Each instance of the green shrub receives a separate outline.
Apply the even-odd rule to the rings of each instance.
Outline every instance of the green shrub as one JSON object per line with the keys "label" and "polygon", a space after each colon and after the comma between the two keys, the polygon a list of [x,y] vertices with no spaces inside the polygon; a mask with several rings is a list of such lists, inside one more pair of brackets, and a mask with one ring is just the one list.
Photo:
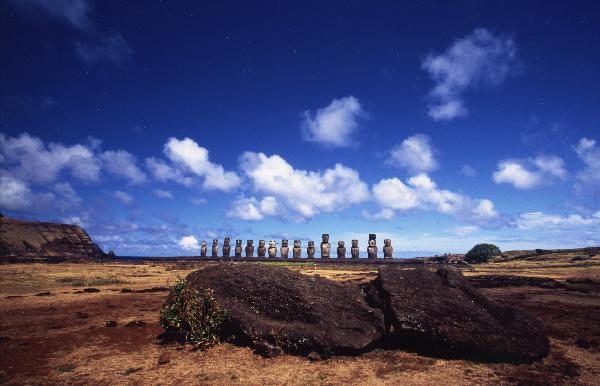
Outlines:
{"label": "green shrub", "polygon": [[160,318],[161,325],[166,329],[168,333],[180,340],[195,343],[201,348],[209,347],[218,342],[223,324],[228,318],[227,312],[221,309],[215,301],[212,289],[203,289],[199,290],[186,285],[185,280],[177,279],[176,283],[171,287],[167,300],[161,309]]}
{"label": "green shrub", "polygon": [[492,257],[496,256],[501,255],[501,251],[496,245],[483,243],[475,245],[465,256],[464,260],[469,263],[481,263],[489,261]]}

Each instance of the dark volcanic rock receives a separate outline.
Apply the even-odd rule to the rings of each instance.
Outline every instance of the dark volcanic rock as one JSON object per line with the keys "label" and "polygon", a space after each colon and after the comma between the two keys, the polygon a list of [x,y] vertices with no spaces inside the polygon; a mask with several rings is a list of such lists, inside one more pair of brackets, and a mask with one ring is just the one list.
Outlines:
{"label": "dark volcanic rock", "polygon": [[224,329],[224,337],[234,337],[238,343],[249,345],[264,355],[271,356],[284,352],[306,356],[312,352],[325,356],[337,354],[356,354],[371,348],[385,333],[382,311],[368,306],[360,287],[353,285],[346,285],[320,278],[306,276],[285,268],[262,265],[241,264],[237,265],[216,265],[188,274],[187,284],[196,288],[211,289],[218,305],[229,313],[229,320]]}
{"label": "dark volcanic rock", "polygon": [[540,322],[523,311],[493,303],[486,298],[457,270],[451,267],[439,269],[435,272],[422,268],[409,270],[391,266],[379,268],[379,274],[374,284],[379,290],[379,294],[384,300],[384,310],[390,334],[385,343],[391,347],[405,348],[426,354],[448,357],[459,357],[485,361],[527,362],[539,359],[547,355],[549,351],[549,342],[543,326]]}

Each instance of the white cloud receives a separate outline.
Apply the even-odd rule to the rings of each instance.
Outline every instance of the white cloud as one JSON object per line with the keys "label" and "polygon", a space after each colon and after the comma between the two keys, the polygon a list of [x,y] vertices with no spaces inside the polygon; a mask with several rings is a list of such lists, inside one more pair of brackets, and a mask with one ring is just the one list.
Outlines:
{"label": "white cloud", "polygon": [[279,205],[275,197],[267,196],[258,201],[255,197],[246,198],[241,197],[234,201],[231,208],[226,215],[229,217],[236,218],[248,221],[257,221],[262,219],[267,216],[275,216],[279,214]]}
{"label": "white cloud", "polygon": [[407,169],[412,173],[427,172],[434,170],[438,167],[438,165],[433,153],[430,143],[430,139],[428,136],[421,134],[417,134],[407,138],[400,144],[394,147],[391,151],[391,157],[385,162],[391,165]]}
{"label": "white cloud", "polygon": [[6,167],[10,173],[19,177],[21,181],[43,184],[55,181],[63,170],[69,171],[71,175],[83,181],[98,181],[100,174],[100,162],[90,149],[82,145],[65,146],[61,144],[51,143],[47,146],[37,137],[33,137],[25,132],[18,137],[7,137],[0,133],[0,154]]}
{"label": "white cloud", "polygon": [[113,196],[122,203],[126,205],[127,205],[133,202],[133,198],[134,199],[132,195],[123,191],[118,190],[114,192],[113,191]]}
{"label": "white cloud", "polygon": [[158,197],[161,198],[169,199],[173,198],[173,194],[170,191],[166,190],[158,189],[154,189],[153,193]]}
{"label": "white cloud", "polygon": [[368,186],[361,180],[358,172],[339,163],[332,168],[324,171],[307,171],[294,168],[284,159],[278,155],[267,156],[263,153],[245,152],[240,158],[240,167],[251,182],[255,192],[261,193],[275,198],[277,202],[296,214],[300,220],[312,217],[322,212],[331,212],[341,210],[351,205],[365,201],[369,198]]}
{"label": "white cloud", "polygon": [[579,142],[574,149],[581,161],[585,164],[585,168],[577,173],[577,183],[576,188],[580,191],[590,193],[598,199],[600,195],[600,147],[596,146],[596,141],[588,138],[581,138]]}
{"label": "white cloud", "polygon": [[498,170],[493,173],[493,179],[497,184],[506,183],[512,184],[515,188],[525,190],[534,188],[550,181],[554,178],[564,179],[567,173],[564,167],[564,162],[561,158],[554,156],[539,156],[535,158],[524,160],[513,160],[509,159],[498,162]]}
{"label": "white cloud", "polygon": [[[213,190],[230,191],[238,187],[241,181],[239,177],[235,172],[227,171],[220,165],[210,162],[207,149],[200,146],[193,140],[189,138],[185,138],[181,141],[176,138],[169,138],[164,148],[164,153],[178,168],[182,168],[196,175],[204,178],[203,187],[208,190]],[[160,167],[161,165],[155,161],[149,161],[155,167]],[[163,168],[162,172],[169,176],[170,171],[168,171]],[[180,170],[180,173],[184,172]]]}
{"label": "white cloud", "polygon": [[303,140],[316,142],[333,147],[348,147],[353,145],[353,137],[358,129],[358,120],[366,115],[358,99],[352,96],[348,96],[340,99],[333,99],[329,105],[316,111],[314,115],[308,110],[304,112],[302,126]]}
{"label": "white cloud", "polygon": [[28,209],[31,204],[31,192],[28,186],[23,182],[8,175],[0,176],[0,190],[3,194],[0,194],[0,208],[15,211],[24,210]]}
{"label": "white cloud", "polygon": [[477,175],[477,171],[470,165],[468,164],[464,164],[460,171],[460,173],[463,175],[467,177],[473,177]]}
{"label": "white cloud", "polygon": [[476,225],[468,225],[464,226],[459,226],[454,228],[449,231],[457,236],[462,237],[463,237],[471,234],[478,231],[480,227]]}
{"label": "white cloud", "polygon": [[431,102],[428,106],[430,117],[435,120],[449,120],[465,115],[469,112],[464,105],[463,96],[465,91],[483,86],[496,86],[502,83],[509,74],[514,70],[517,59],[517,50],[515,42],[511,38],[503,36],[497,36],[484,28],[477,28],[469,35],[463,38],[455,40],[451,46],[442,54],[429,54],[422,63],[422,69],[428,72],[435,83],[435,87],[430,92]]}
{"label": "white cloud", "polygon": [[138,168],[136,158],[131,154],[123,150],[119,150],[115,151],[106,151],[100,155],[104,168],[112,174],[126,178],[133,184],[140,184],[146,181],[146,175]]}
{"label": "white cloud", "polygon": [[578,214],[572,214],[563,216],[559,215],[551,215],[540,212],[530,212],[521,214],[513,223],[513,225],[520,229],[552,228],[569,228],[593,225],[600,226],[600,217],[597,212],[595,215],[585,217]]}
{"label": "white cloud", "polygon": [[178,243],[181,248],[187,250],[199,250],[200,246],[198,240],[192,235],[188,235],[190,236],[185,236],[180,239]]}
{"label": "white cloud", "polygon": [[189,187],[193,185],[194,181],[192,177],[187,176],[180,170],[167,164],[167,163],[162,160],[152,157],[145,159],[146,166],[155,179],[162,182],[173,181],[182,185]]}
{"label": "white cloud", "polygon": [[364,209],[362,213],[364,218],[374,221],[386,220],[390,220],[394,218],[395,216],[395,211],[389,208],[382,208],[380,211],[373,214],[365,210]]}
{"label": "white cloud", "polygon": [[[374,198],[382,208],[394,211],[405,211],[413,209],[431,210],[475,223],[485,223],[497,219],[498,215],[492,202],[486,199],[475,199],[447,190],[439,189],[434,181],[426,174],[419,174],[408,179],[406,184],[397,178],[384,179],[375,184],[372,189]],[[387,212],[384,217],[391,218],[392,214]]]}

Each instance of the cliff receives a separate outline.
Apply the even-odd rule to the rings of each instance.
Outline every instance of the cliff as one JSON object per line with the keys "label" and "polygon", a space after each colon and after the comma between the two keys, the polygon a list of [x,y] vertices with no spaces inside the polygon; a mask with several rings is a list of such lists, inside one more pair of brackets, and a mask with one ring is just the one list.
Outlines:
{"label": "cliff", "polygon": [[54,261],[101,258],[105,256],[104,252],[93,242],[88,234],[80,227],[75,225],[51,223],[47,222],[26,221],[6,218],[0,218],[0,260],[15,260],[35,258],[40,258]]}

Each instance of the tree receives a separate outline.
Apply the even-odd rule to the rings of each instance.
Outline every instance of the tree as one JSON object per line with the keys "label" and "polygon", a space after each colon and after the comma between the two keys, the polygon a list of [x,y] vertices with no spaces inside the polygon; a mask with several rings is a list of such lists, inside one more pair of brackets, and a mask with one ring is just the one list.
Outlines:
{"label": "tree", "polygon": [[489,261],[492,257],[496,256],[501,255],[501,251],[496,245],[490,244],[483,243],[475,245],[465,256],[464,260],[469,263],[481,263]]}

